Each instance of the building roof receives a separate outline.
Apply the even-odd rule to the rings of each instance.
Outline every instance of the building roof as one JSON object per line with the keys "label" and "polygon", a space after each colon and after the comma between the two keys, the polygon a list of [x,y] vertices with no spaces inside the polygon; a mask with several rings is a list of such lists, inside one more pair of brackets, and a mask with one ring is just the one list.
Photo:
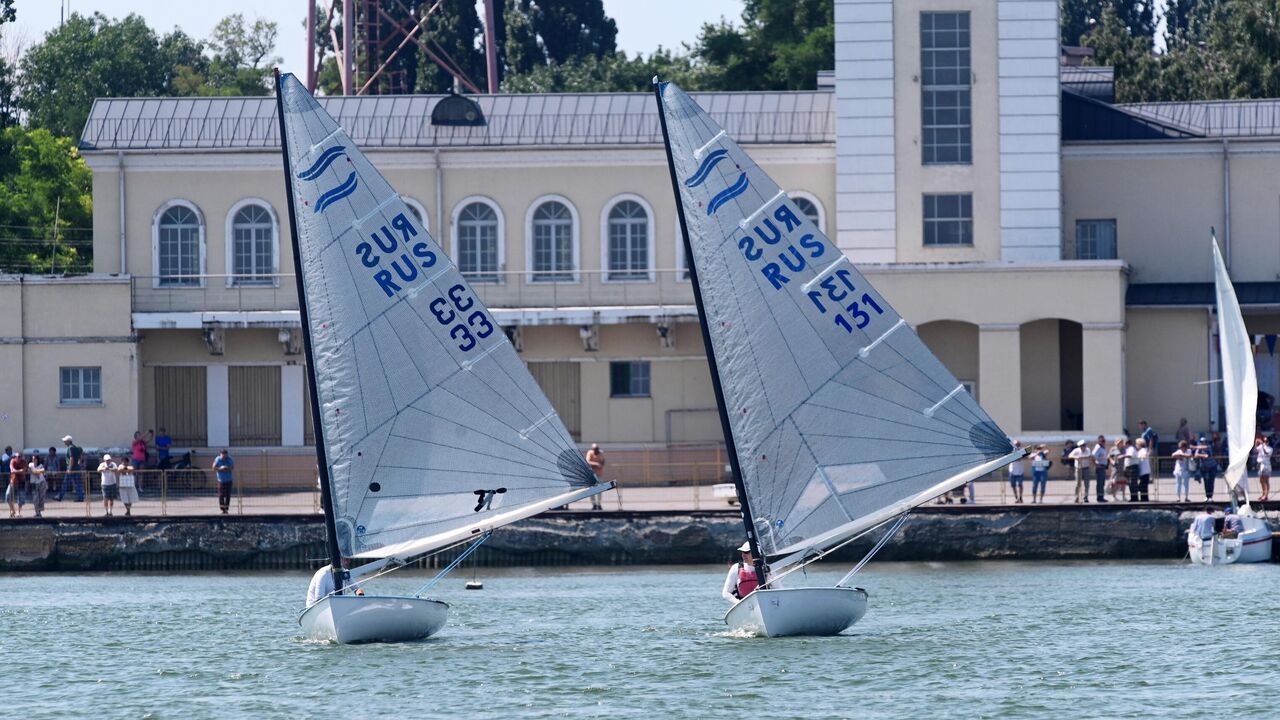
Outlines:
{"label": "building roof", "polygon": [[1208,101],[1122,104],[1117,106],[1128,111],[1151,119],[1164,125],[1176,127],[1192,135],[1215,138],[1246,137],[1271,137],[1280,136],[1280,99],[1257,99],[1253,100],[1220,100]]}
{"label": "building roof", "polygon": [[[430,124],[431,112],[442,95],[325,97],[318,100],[363,148],[392,147],[649,144],[662,142],[653,94],[645,93],[568,93],[564,94],[511,94],[467,96],[478,103],[488,123],[481,127],[443,127]],[[209,98],[100,98],[94,102],[79,145],[84,151],[145,150],[229,150],[279,147],[275,100],[269,97],[217,97]],[[834,92],[807,91],[691,93],[695,100],[740,143],[834,143]]]}

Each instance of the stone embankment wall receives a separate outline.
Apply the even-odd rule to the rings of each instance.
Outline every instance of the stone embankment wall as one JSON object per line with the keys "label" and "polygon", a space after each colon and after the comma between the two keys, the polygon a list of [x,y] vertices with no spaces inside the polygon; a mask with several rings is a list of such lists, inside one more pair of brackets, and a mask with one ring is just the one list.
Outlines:
{"label": "stone embankment wall", "polygon": [[[317,516],[267,516],[257,517],[99,519],[55,522],[28,520],[0,523],[0,570],[154,570],[275,569],[315,567],[325,554],[323,524]],[[1186,555],[1184,533],[1195,513],[1178,507],[1122,508],[1050,507],[1024,508],[927,508],[915,513],[879,555],[880,560],[1072,559],[1178,558]],[[552,513],[499,530],[475,556],[482,567],[718,563],[730,561],[742,539],[741,519],[732,512],[676,513]],[[868,551],[879,535],[874,532],[836,553],[836,560],[855,560]],[[449,562],[456,550],[422,561],[423,566],[436,567]],[[1280,527],[1280,513],[1270,512],[1272,527]]]}

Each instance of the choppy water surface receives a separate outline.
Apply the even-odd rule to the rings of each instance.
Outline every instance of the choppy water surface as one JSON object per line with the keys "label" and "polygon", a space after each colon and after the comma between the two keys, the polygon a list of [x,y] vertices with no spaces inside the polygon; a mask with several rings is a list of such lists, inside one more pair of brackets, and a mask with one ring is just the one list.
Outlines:
{"label": "choppy water surface", "polygon": [[[872,595],[867,617],[836,638],[756,639],[729,636],[722,625],[721,567],[484,571],[485,590],[464,592],[465,572],[444,582],[435,594],[454,605],[449,626],[436,638],[412,645],[333,646],[302,641],[296,619],[309,574],[89,575],[8,575],[0,586],[0,659],[8,679],[0,714],[9,717],[487,717],[930,717],[1277,717],[1272,696],[1280,679],[1280,565],[1200,568],[1178,563],[871,563],[859,579]],[[387,592],[413,592],[425,578],[406,574],[383,583]],[[814,582],[835,582],[838,571],[811,573]]]}

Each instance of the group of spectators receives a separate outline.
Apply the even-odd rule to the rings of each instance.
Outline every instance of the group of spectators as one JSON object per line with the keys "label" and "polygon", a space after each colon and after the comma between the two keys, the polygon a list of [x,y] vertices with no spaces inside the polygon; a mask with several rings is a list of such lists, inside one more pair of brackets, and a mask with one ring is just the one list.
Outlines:
{"label": "group of spectators", "polygon": [[[1024,484],[1028,467],[1031,473],[1031,503],[1043,503],[1050,468],[1056,460],[1067,468],[1074,481],[1074,503],[1088,503],[1092,493],[1096,502],[1120,501],[1145,502],[1150,500],[1150,487],[1154,469],[1158,466],[1158,436],[1146,421],[1139,421],[1139,436],[1131,441],[1127,435],[1122,435],[1109,444],[1105,436],[1099,435],[1093,442],[1068,440],[1057,454],[1044,443],[1036,445],[1026,457],[1009,466],[1009,480],[1016,504],[1024,502]],[[1171,452],[1176,499],[1180,502],[1190,502],[1192,480],[1201,485],[1206,500],[1213,501],[1216,480],[1224,465],[1228,451],[1226,437],[1216,432],[1194,436],[1183,417],[1176,433],[1176,448]],[[1260,490],[1257,500],[1268,500],[1274,446],[1272,437],[1259,435],[1250,464],[1257,469]]]}
{"label": "group of spectators", "polygon": [[[124,455],[103,454],[95,465],[70,434],[62,438],[63,451],[51,445],[47,451],[25,452],[7,445],[0,457],[0,481],[11,518],[22,517],[25,505],[31,504],[35,517],[43,517],[48,499],[60,502],[70,496],[74,502],[83,503],[90,484],[89,472],[99,472],[103,511],[106,516],[113,516],[117,500],[125,507],[125,515],[131,515],[132,506],[139,500],[138,470],[163,470],[178,466],[190,466],[189,454],[175,465],[171,453],[172,440],[162,426],[159,431],[135,432],[128,453]],[[224,515],[229,511],[234,463],[226,450],[222,450],[213,464],[218,486],[219,508]]]}

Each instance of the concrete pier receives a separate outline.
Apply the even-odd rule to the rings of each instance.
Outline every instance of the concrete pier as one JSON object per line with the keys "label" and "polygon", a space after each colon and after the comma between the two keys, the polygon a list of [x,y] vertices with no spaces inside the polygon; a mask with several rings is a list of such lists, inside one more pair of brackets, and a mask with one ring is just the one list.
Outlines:
{"label": "concrete pier", "polygon": [[[177,571],[308,568],[318,566],[325,554],[323,522],[319,516],[290,514],[250,516],[21,519],[0,523],[0,571]],[[1196,511],[1185,505],[1150,504],[1141,506],[929,506],[918,509],[878,556],[884,560],[1083,559],[1179,558],[1186,555],[1185,532]],[[553,512],[500,529],[475,556],[480,567],[717,563],[729,561],[742,536],[741,520],[735,511]],[[879,538],[876,532],[837,552],[835,560],[857,560]],[[453,558],[454,550],[420,561],[424,567],[441,566]],[[1267,516],[1274,527],[1280,527],[1280,513],[1272,509]]]}

